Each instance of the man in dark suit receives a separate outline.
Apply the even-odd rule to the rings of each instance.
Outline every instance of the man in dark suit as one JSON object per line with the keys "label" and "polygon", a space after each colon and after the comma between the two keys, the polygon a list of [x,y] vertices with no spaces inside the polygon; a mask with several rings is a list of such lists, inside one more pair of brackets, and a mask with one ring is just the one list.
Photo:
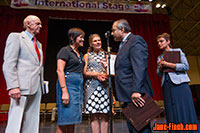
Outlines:
{"label": "man in dark suit", "polygon": [[[148,49],[147,44],[143,38],[141,36],[135,35],[131,33],[131,29],[127,20],[123,19],[121,19],[114,22],[112,28],[112,34],[114,38],[115,41],[120,41],[119,51],[118,52],[115,63],[115,89],[117,97],[120,102],[124,102],[126,106],[129,102],[133,102],[135,106],[140,107],[144,106],[145,102],[143,98],[142,99],[142,94],[147,93],[151,96],[153,96],[153,92],[150,81],[148,73]],[[130,133],[133,133],[138,132],[131,124],[127,119],[127,125]],[[149,124],[140,131],[139,132],[147,133],[151,132],[150,124]]]}

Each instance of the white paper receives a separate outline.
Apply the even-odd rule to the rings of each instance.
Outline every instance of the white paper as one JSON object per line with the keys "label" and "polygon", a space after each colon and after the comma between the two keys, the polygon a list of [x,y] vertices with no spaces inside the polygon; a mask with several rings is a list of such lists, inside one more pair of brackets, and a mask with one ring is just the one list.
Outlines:
{"label": "white paper", "polygon": [[44,81],[44,87],[43,94],[48,94],[49,92],[49,88],[48,84],[49,86],[49,81]]}
{"label": "white paper", "polygon": [[[110,54],[110,74],[114,76],[115,75],[115,71],[114,67],[116,58],[116,54]],[[107,69],[107,71],[108,71],[108,70]]]}

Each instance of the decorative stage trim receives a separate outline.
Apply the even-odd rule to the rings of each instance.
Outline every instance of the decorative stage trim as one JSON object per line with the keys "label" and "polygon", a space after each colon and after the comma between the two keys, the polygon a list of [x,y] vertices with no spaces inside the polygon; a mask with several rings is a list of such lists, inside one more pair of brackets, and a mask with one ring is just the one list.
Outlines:
{"label": "decorative stage trim", "polygon": [[128,1],[123,2],[115,1],[116,2],[105,0],[80,0],[12,0],[11,2],[11,6],[12,8],[25,9],[37,9],[56,10],[76,11],[94,12],[98,12],[117,13],[125,13],[144,14],[152,14],[152,5],[150,2],[146,2]]}

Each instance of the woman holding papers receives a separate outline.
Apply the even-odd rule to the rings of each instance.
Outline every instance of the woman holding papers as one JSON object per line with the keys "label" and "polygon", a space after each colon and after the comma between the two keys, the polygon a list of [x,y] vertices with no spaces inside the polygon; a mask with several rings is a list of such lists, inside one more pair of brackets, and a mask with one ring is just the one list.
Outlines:
{"label": "woman holding papers", "polygon": [[[171,48],[170,39],[170,35],[166,33],[157,36],[158,47],[164,52],[167,51],[180,51],[180,57],[178,62],[177,63],[167,62],[163,56],[163,54],[162,54],[158,57],[157,66],[157,74],[162,77],[162,82],[164,101],[166,117],[168,124],[170,123],[181,124],[198,124],[198,123],[194,106],[191,92],[188,83],[190,80],[186,72],[188,69],[189,71],[189,65],[185,56],[185,55],[180,48],[175,49]],[[166,71],[166,67],[171,69],[171,71]],[[173,57],[176,58],[178,57]],[[198,131],[193,131],[196,132]]]}
{"label": "woman holding papers", "polygon": [[58,77],[56,89],[57,91],[57,98],[58,124],[57,122],[58,126],[56,133],[73,133],[75,124],[80,123],[82,120],[82,113],[83,91],[83,76],[82,74],[85,63],[81,54],[79,53],[78,48],[83,46],[84,39],[84,35],[85,35],[84,31],[79,28],[72,28],[68,31],[69,43],[70,45],[64,46],[66,47],[61,48],[57,55],[57,71]]}
{"label": "woman holding papers", "polygon": [[107,57],[104,50],[100,47],[102,46],[100,36],[97,34],[91,34],[89,38],[89,42],[90,46],[88,49],[88,51],[84,56],[85,61],[84,74],[87,79],[85,83],[84,89],[85,93],[85,112],[86,114],[90,114],[91,118],[91,125],[92,133],[103,133],[107,133],[108,131],[108,122],[109,116],[108,118],[109,108],[109,103],[110,105],[108,94],[106,78],[107,80],[107,74],[106,70],[107,64],[106,59],[107,61]]}

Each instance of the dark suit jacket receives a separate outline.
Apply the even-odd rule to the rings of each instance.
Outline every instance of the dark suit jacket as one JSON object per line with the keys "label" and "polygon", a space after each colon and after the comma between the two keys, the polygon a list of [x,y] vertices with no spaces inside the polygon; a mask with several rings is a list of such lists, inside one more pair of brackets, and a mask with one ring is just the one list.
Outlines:
{"label": "dark suit jacket", "polygon": [[115,88],[117,97],[119,101],[124,102],[131,102],[131,96],[133,92],[146,93],[147,93],[151,96],[153,96],[153,92],[150,81],[148,73],[148,48],[146,43],[144,39],[140,36],[136,36],[131,33],[124,42],[119,52],[118,51],[117,57],[115,63]]}

